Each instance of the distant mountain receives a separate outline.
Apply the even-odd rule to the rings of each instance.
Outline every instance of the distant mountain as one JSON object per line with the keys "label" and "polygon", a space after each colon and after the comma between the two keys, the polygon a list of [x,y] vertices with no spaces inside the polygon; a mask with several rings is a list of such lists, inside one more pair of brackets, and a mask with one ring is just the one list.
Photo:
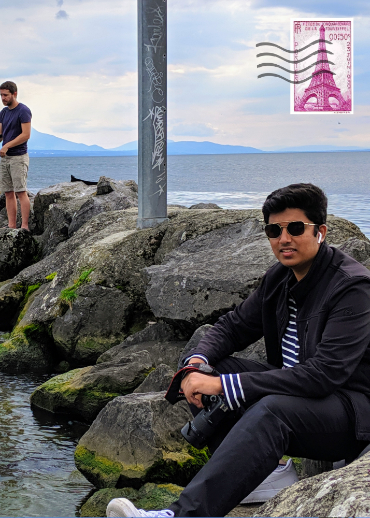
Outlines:
{"label": "distant mountain", "polygon": [[28,147],[30,151],[42,150],[43,151],[49,150],[62,151],[104,151],[104,148],[96,145],[90,145],[76,143],[47,134],[39,132],[33,128],[32,128],[30,141],[29,139],[28,143]]}
{"label": "distant mountain", "polygon": [[[197,141],[180,141],[176,142],[172,140],[167,140],[167,155],[181,155],[204,154],[224,154],[247,153],[262,153],[262,150],[251,147],[227,145],[218,144],[206,141],[199,142]],[[138,141],[134,141],[109,150],[112,151],[137,151],[138,147]]]}
{"label": "distant mountain", "polygon": [[323,145],[307,145],[305,146],[300,146],[290,147],[274,150],[276,151],[270,151],[270,153],[279,153],[302,152],[334,152],[339,151],[337,152],[344,151],[366,151],[368,148],[363,148],[356,146],[345,146]]}

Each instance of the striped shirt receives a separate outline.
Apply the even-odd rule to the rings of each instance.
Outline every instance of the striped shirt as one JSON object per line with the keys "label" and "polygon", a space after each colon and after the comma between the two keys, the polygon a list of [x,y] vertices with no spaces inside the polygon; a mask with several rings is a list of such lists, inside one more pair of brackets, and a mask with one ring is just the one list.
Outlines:
{"label": "striped shirt", "polygon": [[289,306],[289,321],[282,339],[282,348],[283,364],[285,368],[293,367],[299,363],[299,348],[300,348],[298,339],[296,319],[297,313],[297,308],[294,300],[290,295],[288,304]]}

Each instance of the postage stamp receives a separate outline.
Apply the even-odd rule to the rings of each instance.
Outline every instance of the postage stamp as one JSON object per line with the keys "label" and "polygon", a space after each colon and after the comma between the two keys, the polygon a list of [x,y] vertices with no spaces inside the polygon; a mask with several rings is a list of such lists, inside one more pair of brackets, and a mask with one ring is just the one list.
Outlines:
{"label": "postage stamp", "polygon": [[292,66],[294,71],[294,82],[291,86],[291,114],[339,113],[353,114],[353,19],[333,19],[329,20],[315,19],[293,19],[291,23],[291,48],[293,52]]}

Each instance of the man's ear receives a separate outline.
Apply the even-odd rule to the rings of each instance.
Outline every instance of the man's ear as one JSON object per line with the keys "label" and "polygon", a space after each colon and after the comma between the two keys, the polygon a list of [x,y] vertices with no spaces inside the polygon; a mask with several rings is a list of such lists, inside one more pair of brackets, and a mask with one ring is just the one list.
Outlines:
{"label": "man's ear", "polygon": [[318,227],[319,231],[317,235],[318,235],[318,242],[320,243],[324,241],[327,233],[327,226],[324,224],[323,224]]}

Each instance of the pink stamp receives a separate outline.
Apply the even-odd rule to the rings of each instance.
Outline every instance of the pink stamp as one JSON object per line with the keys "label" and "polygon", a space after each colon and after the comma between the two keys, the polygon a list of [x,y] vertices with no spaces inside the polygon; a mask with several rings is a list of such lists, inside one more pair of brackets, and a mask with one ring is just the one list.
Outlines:
{"label": "pink stamp", "polygon": [[334,19],[330,20],[312,19],[305,20],[292,20],[291,31],[291,40],[294,59],[293,65],[294,75],[294,81],[291,85],[291,113],[322,113],[342,113],[353,114],[353,19]]}

